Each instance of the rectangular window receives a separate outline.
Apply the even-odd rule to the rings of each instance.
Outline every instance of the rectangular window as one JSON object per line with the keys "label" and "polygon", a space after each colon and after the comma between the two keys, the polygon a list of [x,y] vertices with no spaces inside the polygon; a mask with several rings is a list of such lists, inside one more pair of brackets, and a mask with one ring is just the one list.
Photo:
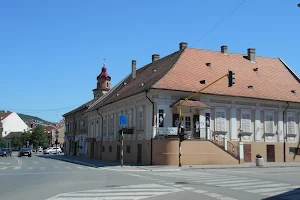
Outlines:
{"label": "rectangular window", "polygon": [[216,125],[216,131],[225,132],[226,132],[226,120],[225,111],[218,110],[220,111],[216,111],[216,117],[215,119],[216,123],[215,121]]}
{"label": "rectangular window", "polygon": [[126,152],[129,153],[130,153],[130,145],[127,145],[126,148]]}
{"label": "rectangular window", "polygon": [[128,113],[128,127],[133,127],[132,122],[133,121],[132,118],[132,112]]}
{"label": "rectangular window", "polygon": [[187,116],[185,118],[185,127],[184,127],[186,131],[191,131],[191,117]]}
{"label": "rectangular window", "polygon": [[160,109],[159,110],[159,114],[158,118],[159,122],[159,127],[164,127],[164,110]]}
{"label": "rectangular window", "polygon": [[296,133],[295,129],[296,125],[295,120],[295,115],[293,114],[289,114],[287,117],[287,128],[288,134],[294,134]]}
{"label": "rectangular window", "polygon": [[106,134],[107,132],[107,121],[105,117],[103,120],[103,133]]}
{"label": "rectangular window", "polygon": [[139,111],[138,114],[138,130],[143,130],[143,111]]}
{"label": "rectangular window", "polygon": [[247,133],[251,133],[251,115],[250,111],[242,111],[241,114],[241,129],[242,131]]}
{"label": "rectangular window", "polygon": [[110,133],[114,133],[114,122],[113,124],[114,119],[112,115],[110,118],[109,128],[110,126]]}
{"label": "rectangular window", "polygon": [[274,113],[268,112],[265,114],[265,133],[274,133]]}
{"label": "rectangular window", "polygon": [[109,152],[112,152],[112,146],[109,146]]}
{"label": "rectangular window", "polygon": [[105,152],[105,146],[102,146],[102,152]]}

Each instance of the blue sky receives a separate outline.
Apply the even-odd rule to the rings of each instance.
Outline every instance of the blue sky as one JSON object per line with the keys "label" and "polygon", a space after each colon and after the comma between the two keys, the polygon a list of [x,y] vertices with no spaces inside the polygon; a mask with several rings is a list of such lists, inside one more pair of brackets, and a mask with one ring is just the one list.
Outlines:
{"label": "blue sky", "polygon": [[[229,51],[237,53],[246,53],[248,47],[256,48],[257,55],[271,57],[281,57],[299,76],[300,72],[300,9],[297,5],[300,0],[291,0],[287,1],[277,0],[268,1],[254,0],[232,0],[228,1],[214,0],[153,0],[149,1],[131,0],[102,0],[62,0],[31,0],[21,1],[12,0],[0,2],[0,67],[1,71],[0,86],[0,109],[9,110],[38,116],[51,121],[56,121],[63,114],[93,98],[92,89],[96,88],[96,77],[100,72],[105,57],[109,75],[112,77],[112,85],[116,84],[131,71],[131,60],[136,58],[138,68],[151,62],[151,55],[157,53],[164,56],[178,50],[178,44],[183,41],[196,48],[215,50],[219,51],[221,45],[228,45]],[[226,18],[241,2],[242,5]],[[218,23],[219,25],[210,32]]]}

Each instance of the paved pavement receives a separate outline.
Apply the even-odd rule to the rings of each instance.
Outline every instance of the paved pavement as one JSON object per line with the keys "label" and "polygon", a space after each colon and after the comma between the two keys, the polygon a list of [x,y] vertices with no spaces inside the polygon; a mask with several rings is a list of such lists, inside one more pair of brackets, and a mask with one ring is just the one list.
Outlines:
{"label": "paved pavement", "polygon": [[173,200],[191,199],[216,200],[233,200],[280,199],[293,200],[300,199],[300,167],[270,168],[247,168],[225,169],[213,169],[175,170],[175,167],[155,166],[127,166],[121,167],[117,166],[118,163],[93,160],[82,158],[55,155],[53,156],[34,156],[30,158],[26,157],[19,158],[14,156],[5,158],[0,158],[0,178],[1,182],[0,193],[0,199],[4,199],[17,200],[21,199],[44,200],[77,200],[81,199],[85,200],[148,199],[158,200],[162,199]]}

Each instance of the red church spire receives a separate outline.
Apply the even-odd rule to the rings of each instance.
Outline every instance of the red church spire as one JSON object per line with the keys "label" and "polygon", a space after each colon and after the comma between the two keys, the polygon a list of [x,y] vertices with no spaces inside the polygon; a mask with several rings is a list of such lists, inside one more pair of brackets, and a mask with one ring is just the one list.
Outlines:
{"label": "red church spire", "polygon": [[103,66],[101,72],[98,76],[97,79],[99,78],[103,78],[107,80],[111,80],[111,77],[108,75],[106,66],[105,61],[106,60],[104,57],[104,61]]}

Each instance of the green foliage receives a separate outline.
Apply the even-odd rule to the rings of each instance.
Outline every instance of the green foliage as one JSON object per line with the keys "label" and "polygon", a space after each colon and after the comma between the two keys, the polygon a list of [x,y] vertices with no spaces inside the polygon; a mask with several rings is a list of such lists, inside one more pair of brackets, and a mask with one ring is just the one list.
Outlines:
{"label": "green foliage", "polygon": [[4,139],[1,137],[0,138],[0,148],[5,148],[6,146]]}
{"label": "green foliage", "polygon": [[11,139],[11,143],[12,147],[19,148],[17,147],[23,146],[23,145],[22,141],[21,136],[13,136],[12,141]]}
{"label": "green foliage", "polygon": [[40,146],[46,146],[48,143],[48,135],[45,131],[43,126],[39,125],[37,125],[33,130],[33,131],[31,135],[31,140],[35,146],[35,147]]}

